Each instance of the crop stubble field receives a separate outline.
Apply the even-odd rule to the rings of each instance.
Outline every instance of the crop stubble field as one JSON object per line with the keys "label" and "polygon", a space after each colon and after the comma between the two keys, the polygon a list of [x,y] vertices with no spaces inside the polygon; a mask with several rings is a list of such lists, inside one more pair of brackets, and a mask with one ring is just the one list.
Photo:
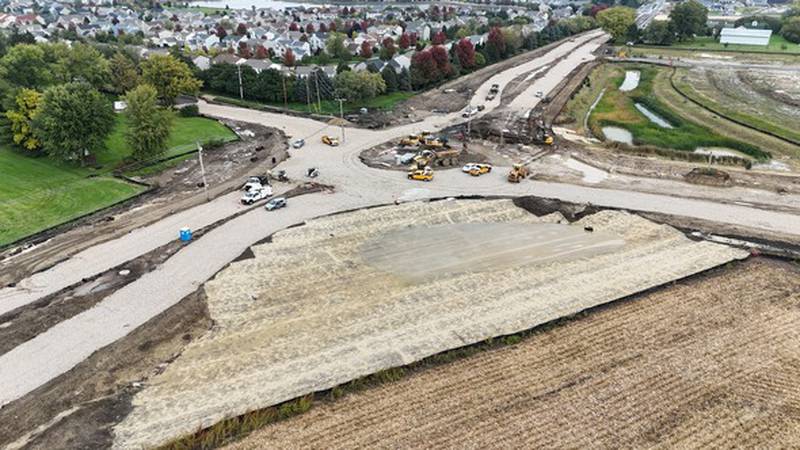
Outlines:
{"label": "crop stubble field", "polygon": [[520,343],[414,373],[407,378],[315,406],[308,413],[268,426],[225,450],[324,448],[328,449],[367,448],[791,448],[800,446],[800,318],[800,267],[791,263],[758,258],[724,267],[676,285],[605,307],[528,337]]}
{"label": "crop stubble field", "polygon": [[[532,239],[522,239],[517,266],[502,258],[497,266],[469,272],[452,263],[451,246],[419,245],[419,256],[396,261],[402,267],[374,266],[375,239],[400,240],[412,226],[422,234],[440,231],[449,224],[527,224],[533,228],[565,221],[558,213],[538,218],[505,200],[491,201],[446,201],[374,208],[317,219],[274,235],[271,243],[253,246],[254,258],[235,262],[206,284],[209,312],[216,325],[211,332],[188,345],[184,352],[133,399],[133,411],[115,429],[115,448],[135,448],[160,444],[223,419],[342,384],[358,377],[411,363],[440,352],[519,331],[747,256],[747,252],[706,242],[693,242],[677,231],[624,212],[601,211],[564,228],[564,242],[552,246],[559,234],[544,240],[538,264],[526,259],[537,249]],[[401,264],[423,264],[445,268],[446,275],[429,279],[407,278]],[[485,251],[492,259],[508,253],[512,246],[495,240]],[[583,232],[584,226],[593,226],[594,233]]]}

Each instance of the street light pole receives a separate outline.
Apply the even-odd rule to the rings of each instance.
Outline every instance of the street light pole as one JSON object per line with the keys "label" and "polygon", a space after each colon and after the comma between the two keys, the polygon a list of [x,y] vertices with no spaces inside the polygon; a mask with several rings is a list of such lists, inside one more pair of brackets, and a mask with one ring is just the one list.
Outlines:
{"label": "street light pole", "polygon": [[341,119],[340,126],[341,130],[342,142],[343,144],[345,141],[344,118],[343,117],[343,101],[345,101],[345,99],[339,98],[335,99],[339,102],[340,110],[340,121]]}
{"label": "street light pole", "polygon": [[202,153],[203,149],[199,142],[196,142],[197,147],[198,151],[199,161],[201,170],[202,180],[204,190],[206,198],[206,202],[210,200],[208,190],[204,166]]}

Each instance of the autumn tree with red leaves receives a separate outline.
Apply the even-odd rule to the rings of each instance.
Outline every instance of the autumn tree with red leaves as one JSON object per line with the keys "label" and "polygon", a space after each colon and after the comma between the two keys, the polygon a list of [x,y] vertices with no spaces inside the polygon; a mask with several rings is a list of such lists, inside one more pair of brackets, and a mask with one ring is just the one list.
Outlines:
{"label": "autumn tree with red leaves", "polygon": [[295,57],[292,50],[291,49],[287,49],[284,54],[283,61],[284,65],[288,67],[293,67],[295,64]]}

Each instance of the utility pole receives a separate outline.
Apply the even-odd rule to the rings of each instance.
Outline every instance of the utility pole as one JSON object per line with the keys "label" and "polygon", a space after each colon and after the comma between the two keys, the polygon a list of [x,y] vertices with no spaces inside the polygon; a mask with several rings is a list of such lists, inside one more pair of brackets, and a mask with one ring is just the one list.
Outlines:
{"label": "utility pole", "polygon": [[241,65],[237,64],[238,80],[239,83],[240,99],[244,100],[243,93],[243,88],[241,70]]}
{"label": "utility pole", "polygon": [[307,105],[309,113],[311,113],[312,112],[311,107],[311,100],[310,93],[309,80],[307,75],[306,80],[306,89]]}
{"label": "utility pole", "polygon": [[340,115],[341,123],[340,121],[342,143],[346,142],[345,141],[345,131],[344,127],[343,108],[343,101],[345,101],[345,99],[339,98],[335,99],[339,102],[340,110]]}
{"label": "utility pole", "polygon": [[314,72],[314,76],[315,80],[317,97],[318,103],[318,108],[317,106],[318,112],[322,113],[321,112],[321,101],[319,88],[319,84],[318,82],[319,76],[318,72]]}
{"label": "utility pole", "polygon": [[208,193],[208,188],[206,180],[202,153],[203,149],[199,142],[196,142],[197,147],[198,151],[199,160],[201,171],[203,186],[205,192],[206,200],[207,201],[211,200]]}

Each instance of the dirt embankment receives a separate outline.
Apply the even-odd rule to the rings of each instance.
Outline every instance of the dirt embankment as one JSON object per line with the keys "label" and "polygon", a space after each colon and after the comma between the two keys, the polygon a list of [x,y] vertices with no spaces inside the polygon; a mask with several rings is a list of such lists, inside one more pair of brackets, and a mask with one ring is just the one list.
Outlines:
{"label": "dirt embankment", "polygon": [[[0,287],[15,282],[33,273],[47,268],[84,249],[117,237],[179,211],[187,209],[206,201],[203,189],[197,184],[201,182],[199,163],[194,157],[160,174],[144,180],[158,186],[152,193],[109,210],[105,210],[85,219],[67,224],[44,236],[36,237],[35,242],[47,241],[21,254],[15,255],[22,247],[9,249],[0,253]],[[286,142],[282,133],[274,129],[251,124],[241,124],[230,122],[231,127],[240,131],[249,130],[255,134],[251,137],[246,135],[241,140],[203,153],[209,187],[209,194],[213,198],[236,189],[240,186],[244,177],[253,174],[262,174],[288,157]],[[13,262],[3,263],[4,259],[14,254]]]}
{"label": "dirt embankment", "polygon": [[795,264],[759,258],[712,271],[662,290],[620,301],[536,332],[516,344],[417,372],[400,381],[376,387],[316,406],[305,414],[266,427],[226,450],[265,448],[467,448],[696,447],[792,447],[800,445],[796,431],[800,425],[800,392],[796,387],[800,357],[800,271]]}

